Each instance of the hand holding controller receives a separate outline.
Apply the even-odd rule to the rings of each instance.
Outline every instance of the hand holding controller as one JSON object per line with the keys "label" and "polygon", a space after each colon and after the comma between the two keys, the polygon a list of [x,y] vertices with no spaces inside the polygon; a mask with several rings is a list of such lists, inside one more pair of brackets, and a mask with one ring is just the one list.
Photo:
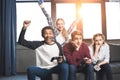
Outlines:
{"label": "hand holding controller", "polygon": [[54,62],[52,61],[57,60],[59,62],[57,63],[62,63],[63,59],[63,57],[61,56],[57,57],[52,57],[51,62]]}

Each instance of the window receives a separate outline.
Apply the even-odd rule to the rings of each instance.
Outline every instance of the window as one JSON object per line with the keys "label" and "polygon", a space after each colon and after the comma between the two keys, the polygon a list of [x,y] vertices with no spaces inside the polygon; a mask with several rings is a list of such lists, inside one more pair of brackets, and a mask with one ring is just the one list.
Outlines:
{"label": "window", "polygon": [[100,3],[84,3],[82,4],[81,13],[82,18],[83,22],[82,20],[83,24],[83,34],[85,39],[87,39],[92,38],[95,33],[102,33],[102,24],[101,20],[102,22],[101,17],[101,7]]}
{"label": "window", "polygon": [[[47,20],[43,13],[42,12],[41,8],[39,7],[37,2],[23,2],[25,3],[20,2],[18,3],[16,3],[17,9],[17,40],[18,42],[18,38],[21,30],[23,26],[23,21],[26,20],[31,20],[31,23],[27,30],[25,35],[25,39],[30,40],[43,40],[43,38],[41,36],[41,30],[43,27],[48,25]],[[51,4],[50,2],[46,2],[45,1],[44,6],[48,13],[49,14],[51,15]]]}
{"label": "window", "polygon": [[[19,34],[23,25],[23,21],[29,19],[32,21],[31,25],[29,26],[27,31],[26,32],[25,38],[28,40],[42,40],[43,38],[41,36],[41,30],[44,26],[48,25],[47,20],[42,11],[38,5],[38,2],[33,0],[24,0],[22,1],[26,1],[24,3],[20,2],[18,2],[22,0],[18,0],[17,7],[17,42],[18,40]],[[81,12],[79,16],[83,17],[82,18],[83,26],[83,31],[84,39],[89,39],[93,37],[93,34],[98,33],[102,33],[102,17],[101,7],[105,7],[100,5],[102,4],[100,3],[89,3],[85,2],[87,3],[82,3],[81,8]],[[107,36],[107,40],[114,39],[120,39],[120,20],[120,2],[119,2],[116,0],[117,2],[112,1],[114,0],[110,0],[113,2],[106,2],[105,4],[106,20],[106,30],[105,32]],[[63,18],[65,21],[65,27],[67,31],[73,21],[76,19],[76,12],[79,12],[77,11],[76,10],[76,4],[74,3],[56,3],[56,18]],[[51,15],[51,2],[46,2],[45,1],[44,6],[48,13],[49,14]],[[76,28],[76,25],[74,29],[73,32]],[[33,2],[30,2],[31,1]]]}
{"label": "window", "polygon": [[[56,6],[56,17],[59,18],[63,18],[65,21],[65,26],[66,30],[70,27],[71,23],[76,19],[76,4],[72,3],[57,3]],[[76,28],[77,27],[73,28],[76,29]]]}
{"label": "window", "polygon": [[[101,5],[98,3],[92,3],[94,4],[90,3],[83,3],[82,5],[81,12],[82,10],[82,15],[80,15],[78,16],[82,16],[83,28],[83,34],[85,39],[90,38],[91,38],[94,36],[92,35],[99,32],[100,34],[102,31],[101,15]],[[66,24],[66,29],[68,29],[73,20],[77,19],[76,18],[76,12],[79,12],[77,11],[76,10],[76,5],[74,4],[69,4],[65,3],[67,4],[63,3],[62,4],[60,3],[58,4],[57,5],[56,10],[57,18],[60,17],[61,17],[65,20]]]}
{"label": "window", "polygon": [[119,32],[120,28],[120,2],[106,2],[106,19],[107,33],[107,39],[120,39],[120,30]]}

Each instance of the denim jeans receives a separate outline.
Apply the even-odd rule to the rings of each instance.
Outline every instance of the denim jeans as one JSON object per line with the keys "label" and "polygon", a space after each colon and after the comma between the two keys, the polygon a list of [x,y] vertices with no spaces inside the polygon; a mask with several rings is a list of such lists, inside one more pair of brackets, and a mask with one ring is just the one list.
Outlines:
{"label": "denim jeans", "polygon": [[63,62],[64,63],[59,64],[56,66],[50,69],[45,69],[38,67],[34,66],[30,66],[27,70],[27,74],[28,80],[35,80],[36,75],[38,78],[39,76],[41,80],[51,80],[51,74],[54,73],[58,73],[59,75],[59,80],[68,80],[69,69],[68,68],[68,64]]}
{"label": "denim jeans", "polygon": [[69,80],[76,80],[76,73],[81,72],[82,74],[83,72],[85,76],[85,80],[94,80],[94,70],[93,65],[89,64],[91,65],[89,65],[82,70],[80,71],[78,67],[77,69],[77,67],[73,65],[69,65]]}
{"label": "denim jeans", "polygon": [[97,72],[96,70],[96,80],[103,80],[103,76],[105,75],[107,80],[112,80],[112,73],[111,68],[109,64],[105,64],[100,66],[101,68],[101,70]]}

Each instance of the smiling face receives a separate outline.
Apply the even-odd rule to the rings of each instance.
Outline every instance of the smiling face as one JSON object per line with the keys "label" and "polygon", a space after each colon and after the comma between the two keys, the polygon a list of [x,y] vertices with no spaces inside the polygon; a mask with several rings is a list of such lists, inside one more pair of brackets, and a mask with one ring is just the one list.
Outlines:
{"label": "smiling face", "polygon": [[50,27],[45,27],[42,31],[42,35],[46,43],[50,44],[53,43],[54,33],[52,28]]}
{"label": "smiling face", "polygon": [[58,18],[56,21],[56,27],[60,32],[64,30],[63,29],[65,28],[65,23],[63,19],[62,18]]}

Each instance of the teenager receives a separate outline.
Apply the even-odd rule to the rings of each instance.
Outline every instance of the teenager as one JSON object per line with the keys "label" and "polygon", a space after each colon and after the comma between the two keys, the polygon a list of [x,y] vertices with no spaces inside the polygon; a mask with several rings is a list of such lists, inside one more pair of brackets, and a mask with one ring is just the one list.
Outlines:
{"label": "teenager", "polygon": [[106,75],[107,80],[112,80],[112,73],[111,68],[109,63],[110,59],[110,50],[109,46],[105,41],[105,36],[103,34],[99,33],[98,33],[94,35],[92,40],[92,44],[89,46],[91,57],[92,55],[92,62],[93,62],[96,74],[96,79],[99,80],[103,80],[104,75]]}
{"label": "teenager", "polygon": [[64,54],[66,58],[66,61],[69,65],[69,80],[76,80],[76,73],[81,72],[85,74],[85,80],[94,80],[94,71],[91,58],[89,51],[88,45],[83,41],[83,36],[81,31],[73,31],[71,35],[71,39],[72,38],[70,42],[65,44],[63,47]]}
{"label": "teenager", "polygon": [[29,41],[24,38],[25,37],[25,33],[27,29],[28,26],[30,25],[31,21],[27,20],[25,21],[24,21],[22,30],[21,31],[18,42],[20,44],[31,49],[35,50],[36,54],[36,60],[37,66],[30,66],[27,70],[27,74],[28,80],[35,80],[36,75],[37,76],[40,77],[41,80],[51,80],[51,74],[54,73],[58,73],[59,75],[60,80],[68,80],[68,66],[64,61],[63,56],[63,52],[60,44],[56,42],[53,40],[54,36],[54,30],[49,26],[44,27],[41,32],[44,39],[43,41]]}
{"label": "teenager", "polygon": [[62,46],[69,41],[69,33],[70,35],[72,31],[76,25],[78,21],[78,19],[74,20],[76,21],[73,21],[68,30],[65,29],[65,23],[64,19],[60,18],[57,19],[55,23],[54,23],[52,19],[45,9],[43,5],[44,1],[45,0],[38,0],[38,3],[42,11],[46,17],[49,25],[52,27],[53,27],[55,34],[55,40],[61,44]]}

